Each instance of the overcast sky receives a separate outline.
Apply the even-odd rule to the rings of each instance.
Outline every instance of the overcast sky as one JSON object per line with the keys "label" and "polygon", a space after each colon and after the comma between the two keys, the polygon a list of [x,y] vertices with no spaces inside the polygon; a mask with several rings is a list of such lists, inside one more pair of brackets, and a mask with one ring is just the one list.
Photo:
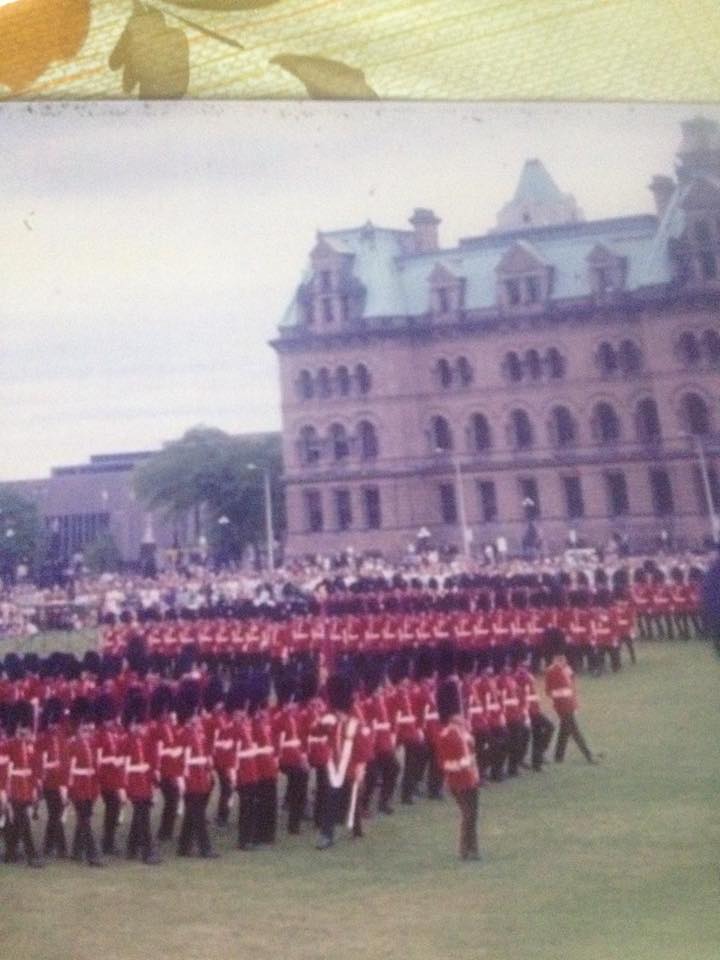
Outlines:
{"label": "overcast sky", "polygon": [[93,453],[153,449],[200,422],[239,433],[280,427],[276,356],[267,345],[298,282],[317,229],[336,229],[366,222],[403,228],[415,206],[432,207],[442,219],[441,244],[492,228],[498,209],[512,196],[524,159],[539,156],[563,191],[573,193],[588,219],[654,210],[647,184],[654,173],[672,173],[682,120],[700,112],[720,120],[720,108],[630,106],[218,103],[181,102],[170,104],[4,104],[0,109],[3,149],[0,156],[2,292],[0,303],[0,481],[45,476],[52,466],[84,461]]}

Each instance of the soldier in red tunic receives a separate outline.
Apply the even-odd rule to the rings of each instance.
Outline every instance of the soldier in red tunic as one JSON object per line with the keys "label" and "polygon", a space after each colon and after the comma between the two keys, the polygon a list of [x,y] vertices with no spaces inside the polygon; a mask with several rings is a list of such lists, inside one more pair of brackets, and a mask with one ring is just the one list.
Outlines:
{"label": "soldier in red tunic", "polygon": [[544,761],[544,756],[553,736],[554,725],[542,712],[533,674],[531,670],[531,665],[526,661],[518,666],[515,671],[515,678],[518,688],[521,709],[525,723],[529,725],[531,737],[531,765],[534,772],[541,772]]}
{"label": "soldier in red tunic", "polygon": [[279,765],[273,737],[270,715],[268,708],[269,686],[269,677],[263,675],[255,677],[251,685],[249,709],[252,717],[253,737],[256,747],[256,760],[258,776],[257,789],[257,813],[254,843],[273,845],[276,839],[278,810],[278,785]]}
{"label": "soldier in red tunic", "polygon": [[42,854],[46,857],[56,854],[58,858],[64,858],[68,855],[63,820],[63,814],[67,801],[67,786],[65,780],[65,774],[67,767],[65,756],[66,748],[66,738],[62,728],[63,708],[61,701],[53,696],[46,701],[41,717],[40,730],[36,745],[36,753],[38,774],[47,809],[47,821]]}
{"label": "soldier in red tunic", "polygon": [[307,800],[309,769],[302,719],[298,704],[298,690],[290,678],[283,678],[276,684],[279,713],[276,723],[277,748],[280,770],[286,775],[287,783],[288,834],[299,834]]}
{"label": "soldier in red tunic", "polygon": [[69,741],[66,755],[68,794],[74,806],[76,815],[76,825],[72,847],[72,858],[80,863],[85,858],[90,866],[104,867],[105,863],[98,855],[96,842],[92,830],[91,821],[94,805],[100,793],[98,777],[92,704],[86,697],[76,697],[71,706],[71,722],[76,733]]}
{"label": "soldier in red tunic", "polygon": [[394,812],[391,802],[400,770],[400,766],[395,754],[396,738],[391,718],[392,712],[389,702],[390,690],[380,686],[382,678],[380,668],[374,665],[365,674],[365,688],[368,695],[366,702],[366,714],[374,736],[374,756],[367,766],[362,805],[365,812],[368,813],[373,794],[380,783],[378,811],[390,816]]}
{"label": "soldier in red tunic", "polygon": [[167,684],[161,684],[151,694],[150,709],[152,719],[151,736],[157,762],[157,774],[164,803],[157,838],[160,842],[172,839],[180,801],[184,794],[184,749],[179,739],[179,730],[173,710],[173,692]]}
{"label": "soldier in red tunic", "polygon": [[462,714],[459,688],[456,680],[448,679],[441,684],[437,694],[438,710],[441,727],[436,743],[439,765],[443,772],[449,789],[453,795],[461,811],[460,856],[464,860],[480,860],[477,831],[479,772],[476,764],[474,739]]}
{"label": "soldier in red tunic", "polygon": [[219,856],[212,848],[207,828],[206,810],[213,783],[213,761],[206,739],[201,718],[198,712],[200,701],[200,692],[196,681],[185,681],[178,695],[178,719],[183,728],[179,736],[179,744],[183,747],[185,794],[185,810],[178,843],[178,856],[192,856],[193,847],[196,842],[201,856],[205,858],[215,858]]}
{"label": "soldier in red tunic", "polygon": [[125,759],[123,753],[123,732],[117,720],[118,704],[108,694],[102,694],[96,698],[94,705],[96,724],[96,740],[98,779],[104,806],[103,828],[101,850],[106,856],[117,855],[115,844],[115,836],[119,822],[121,808],[126,799],[125,788]]}
{"label": "soldier in red tunic", "polygon": [[7,773],[7,791],[11,820],[6,835],[6,862],[17,862],[17,846],[22,843],[27,862],[30,867],[41,867],[45,864],[37,856],[33,839],[29,811],[38,800],[39,784],[36,769],[34,746],[32,739],[33,713],[32,705],[27,700],[20,700],[12,705],[8,726],[9,738],[5,746],[5,752],[8,758]]}
{"label": "soldier in red tunic", "polygon": [[127,731],[123,746],[125,789],[134,809],[127,842],[127,859],[134,860],[139,852],[145,865],[155,865],[162,863],[154,848],[151,834],[150,817],[153,800],[153,788],[156,775],[156,753],[155,744],[146,725],[147,715],[147,702],[144,695],[132,692],[125,704],[123,723]]}
{"label": "soldier in red tunic", "polygon": [[576,722],[575,715],[578,705],[574,674],[565,656],[564,636],[560,630],[550,631],[548,643],[553,653],[553,659],[545,674],[545,692],[550,696],[559,719],[559,729],[555,752],[555,762],[563,762],[568,739],[572,737],[588,763],[594,764],[598,762],[591,752]]}

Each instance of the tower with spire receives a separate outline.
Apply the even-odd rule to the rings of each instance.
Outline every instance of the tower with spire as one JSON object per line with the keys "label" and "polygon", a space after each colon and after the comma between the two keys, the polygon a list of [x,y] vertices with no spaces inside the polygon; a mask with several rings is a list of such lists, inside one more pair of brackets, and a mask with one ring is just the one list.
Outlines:
{"label": "tower with spire", "polygon": [[532,158],[525,162],[515,193],[511,201],[503,206],[497,216],[497,225],[494,232],[505,232],[547,226],[576,223],[584,220],[584,216],[573,195],[562,193],[540,159]]}

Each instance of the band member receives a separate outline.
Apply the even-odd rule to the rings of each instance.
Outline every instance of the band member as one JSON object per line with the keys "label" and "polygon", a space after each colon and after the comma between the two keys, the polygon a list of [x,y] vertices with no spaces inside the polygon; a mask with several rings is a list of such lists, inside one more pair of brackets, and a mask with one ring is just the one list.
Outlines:
{"label": "band member", "polygon": [[119,822],[122,805],[126,802],[125,783],[125,758],[123,754],[123,732],[117,722],[118,705],[109,695],[101,694],[95,702],[97,766],[98,779],[104,806],[104,814],[101,850],[106,856],[117,855],[115,844],[115,836]]}
{"label": "band member", "polygon": [[72,847],[72,858],[80,863],[84,858],[91,867],[104,867],[105,863],[98,855],[96,842],[92,830],[91,821],[94,805],[100,793],[97,765],[92,707],[90,701],[83,697],[76,697],[71,706],[71,722],[75,732],[68,744],[67,755],[68,770],[67,774],[68,794],[76,812],[76,825]]}
{"label": "band member", "polygon": [[155,777],[155,748],[146,726],[147,714],[147,701],[142,694],[128,696],[125,706],[123,721],[127,734],[123,747],[125,764],[124,768],[125,786],[133,811],[127,844],[127,859],[133,860],[139,852],[145,865],[155,865],[163,862],[154,850],[151,832],[150,817],[153,800],[153,785]]}
{"label": "band member", "polygon": [[17,844],[22,843],[28,867],[41,867],[45,864],[37,857],[30,821],[30,810],[39,800],[39,780],[37,775],[33,740],[33,711],[31,703],[26,700],[19,700],[11,706],[8,728],[9,738],[4,749],[8,758],[7,773],[7,792],[10,821],[6,830],[6,861],[10,863],[17,862]]}
{"label": "band member", "polygon": [[552,661],[545,674],[545,692],[550,696],[559,719],[559,729],[555,752],[555,761],[559,763],[563,761],[568,740],[571,736],[588,763],[594,764],[598,762],[591,752],[576,722],[575,715],[578,705],[574,674],[565,656],[564,635],[557,629],[549,639],[554,653]]}
{"label": "band member", "polygon": [[360,723],[357,718],[352,716],[352,685],[348,676],[335,673],[328,678],[327,687],[328,714],[322,719],[329,732],[328,740],[329,754],[326,766],[327,788],[321,813],[320,836],[316,845],[317,849],[323,850],[333,846],[335,829],[348,803],[348,791],[350,795],[350,809],[348,821],[353,824],[359,789],[364,769],[353,763],[353,755],[356,751],[356,742],[360,729]]}
{"label": "band member", "polygon": [[43,796],[47,806],[47,821],[42,854],[46,857],[56,854],[58,858],[65,858],[67,854],[67,846],[64,828],[63,816],[67,803],[67,786],[65,782],[65,774],[67,767],[65,756],[66,746],[66,738],[62,728],[63,710],[62,702],[57,697],[51,697],[46,702],[42,713],[36,753]]}
{"label": "band member", "polygon": [[163,807],[157,839],[160,843],[173,838],[175,824],[185,789],[184,773],[185,769],[184,756],[184,749],[180,741],[180,733],[176,717],[173,711],[173,693],[168,685],[160,685],[153,692],[150,703],[150,708],[152,720],[151,733],[155,755],[157,759],[157,773],[163,800]]}
{"label": "band member", "polygon": [[179,736],[179,742],[183,749],[185,793],[185,807],[178,845],[178,856],[190,857],[196,842],[200,855],[205,858],[215,858],[219,856],[212,848],[207,828],[206,810],[213,783],[212,769],[213,761],[207,743],[201,718],[198,712],[200,698],[198,684],[194,681],[187,681],[181,689],[178,698],[178,718],[183,728]]}
{"label": "band member", "polygon": [[458,684],[455,680],[446,680],[440,686],[437,697],[441,727],[437,740],[438,761],[446,780],[447,784],[461,811],[460,856],[463,860],[480,860],[477,832],[479,773],[475,757],[474,739],[462,714]]}

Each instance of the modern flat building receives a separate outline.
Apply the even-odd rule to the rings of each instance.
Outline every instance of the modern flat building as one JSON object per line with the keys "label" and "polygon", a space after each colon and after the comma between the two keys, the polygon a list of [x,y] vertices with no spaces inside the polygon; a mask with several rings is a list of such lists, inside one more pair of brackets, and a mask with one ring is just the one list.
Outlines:
{"label": "modern flat building", "polygon": [[514,196],[499,210],[496,229],[448,248],[439,245],[439,218],[429,209],[416,209],[406,230],[372,225],[318,234],[301,283],[272,342],[279,357],[288,524],[287,554],[379,549],[390,555],[406,550],[424,526],[437,542],[480,550],[482,544],[505,537],[511,550],[518,550],[532,520],[549,549],[563,546],[572,530],[590,542],[602,543],[615,531],[641,547],[664,535],[691,546],[709,536],[714,511],[720,509],[720,128],[701,116],[684,123],[675,174],[651,178],[656,213],[587,221],[574,198],[559,189],[538,159],[526,161]]}

